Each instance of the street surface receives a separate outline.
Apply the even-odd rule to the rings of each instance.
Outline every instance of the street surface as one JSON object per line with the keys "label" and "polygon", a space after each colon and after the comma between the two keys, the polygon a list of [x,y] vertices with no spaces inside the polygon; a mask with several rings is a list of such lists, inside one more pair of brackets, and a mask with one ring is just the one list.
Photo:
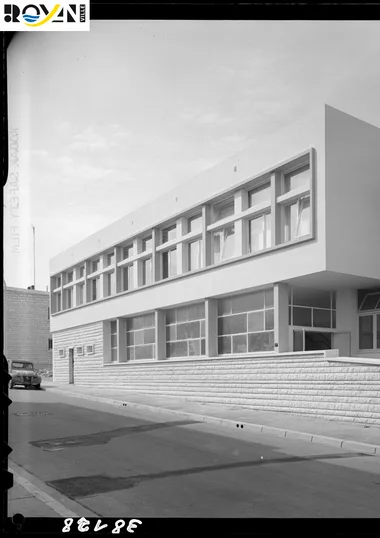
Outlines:
{"label": "street surface", "polygon": [[102,517],[149,517],[312,518],[379,518],[380,509],[380,458],[326,446],[238,430],[157,414],[128,409],[120,409],[107,404],[87,401],[47,390],[38,391],[18,388],[8,391],[11,399],[9,443],[13,449],[10,459],[61,494],[72,499]]}

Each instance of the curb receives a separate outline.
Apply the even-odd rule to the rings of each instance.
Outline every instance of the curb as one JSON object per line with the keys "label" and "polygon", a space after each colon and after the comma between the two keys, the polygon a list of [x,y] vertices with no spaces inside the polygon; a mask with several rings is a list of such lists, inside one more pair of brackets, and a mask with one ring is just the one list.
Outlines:
{"label": "curb", "polygon": [[8,466],[9,471],[13,474],[15,483],[17,483],[30,493],[41,502],[46,505],[56,513],[58,517],[69,518],[67,517],[78,518],[83,516],[90,517],[99,517],[99,516],[80,504],[64,496],[18,465],[11,459]]}
{"label": "curb", "polygon": [[126,402],[109,398],[79,394],[74,392],[70,392],[54,387],[47,387],[48,389],[82,399],[98,402],[110,404],[121,408],[126,407],[146,410],[152,412],[170,414],[176,416],[186,417],[208,423],[243,429],[257,433],[292,439],[296,439],[314,443],[323,444],[349,450],[360,451],[366,454],[380,456],[380,446],[348,440],[331,437],[270,426],[243,422],[236,422],[235,420],[222,418],[159,407],[151,406],[146,404]]}

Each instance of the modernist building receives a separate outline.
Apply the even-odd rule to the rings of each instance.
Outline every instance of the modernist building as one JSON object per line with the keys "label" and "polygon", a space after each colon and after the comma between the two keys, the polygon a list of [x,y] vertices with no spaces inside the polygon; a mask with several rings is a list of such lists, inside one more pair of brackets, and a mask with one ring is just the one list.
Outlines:
{"label": "modernist building", "polygon": [[27,360],[32,361],[37,369],[52,370],[52,336],[50,332],[50,316],[49,293],[33,289],[33,285],[27,289],[11,287],[6,287],[4,282],[3,287],[4,298],[4,352],[7,360]]}
{"label": "modernist building", "polygon": [[105,228],[51,260],[51,324],[54,352],[54,379],[59,382],[104,382],[127,379],[138,363],[140,376],[151,376],[149,365],[161,363],[160,370],[172,363],[183,369],[206,360],[217,373],[225,359],[255,358],[296,357],[315,351],[331,350],[332,356],[380,359],[380,129],[326,105],[308,119],[260,139],[248,149]]}

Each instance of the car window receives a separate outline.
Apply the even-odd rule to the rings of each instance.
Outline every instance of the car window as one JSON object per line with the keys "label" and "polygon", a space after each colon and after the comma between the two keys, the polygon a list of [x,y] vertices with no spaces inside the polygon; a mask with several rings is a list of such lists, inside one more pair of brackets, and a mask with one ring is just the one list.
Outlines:
{"label": "car window", "polygon": [[12,364],[12,369],[20,369],[33,370],[33,365],[32,363],[14,362]]}

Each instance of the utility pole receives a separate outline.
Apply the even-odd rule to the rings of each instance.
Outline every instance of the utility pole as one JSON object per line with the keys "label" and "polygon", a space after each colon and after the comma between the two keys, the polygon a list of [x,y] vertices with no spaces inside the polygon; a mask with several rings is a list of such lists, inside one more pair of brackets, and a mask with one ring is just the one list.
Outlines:
{"label": "utility pole", "polygon": [[33,281],[34,285],[34,289],[36,289],[36,281],[35,256],[35,228],[33,224],[32,223],[33,235],[33,257],[34,275]]}

